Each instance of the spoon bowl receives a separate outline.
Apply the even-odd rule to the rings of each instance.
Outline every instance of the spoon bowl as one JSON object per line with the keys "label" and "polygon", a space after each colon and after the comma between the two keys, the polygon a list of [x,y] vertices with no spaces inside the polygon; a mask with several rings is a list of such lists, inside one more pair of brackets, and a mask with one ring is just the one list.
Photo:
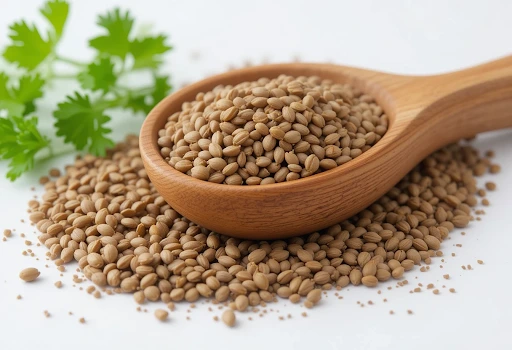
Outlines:
{"label": "spoon bowl", "polygon": [[[148,176],[164,199],[177,211],[194,222],[216,232],[245,239],[279,239],[313,232],[340,222],[364,209],[387,192],[426,156],[439,148],[462,138],[471,137],[478,133],[512,126],[512,56],[459,72],[433,76],[403,76],[328,64],[295,63],[258,66],[229,72],[208,78],[180,90],[161,101],[149,114],[143,124],[140,135],[140,151]],[[206,182],[177,171],[164,160],[157,143],[158,132],[166,123],[168,116],[180,110],[183,102],[194,100],[197,93],[209,91],[218,85],[234,85],[241,82],[257,80],[262,77],[274,78],[281,74],[296,76],[317,76],[339,83],[347,83],[374,97],[389,118],[388,130],[381,140],[360,156],[341,166],[309,177],[287,182],[254,186],[236,186]]]}

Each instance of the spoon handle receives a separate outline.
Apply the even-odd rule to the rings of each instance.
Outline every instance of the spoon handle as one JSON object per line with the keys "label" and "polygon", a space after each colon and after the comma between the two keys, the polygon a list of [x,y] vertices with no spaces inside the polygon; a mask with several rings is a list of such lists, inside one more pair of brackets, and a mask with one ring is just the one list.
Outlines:
{"label": "spoon handle", "polygon": [[425,132],[435,136],[434,145],[439,147],[462,138],[470,137],[482,132],[510,127],[512,127],[512,55],[504,58],[468,69],[446,74],[424,77],[411,77],[409,82],[403,85],[401,94],[397,91],[392,92],[396,99],[397,111],[397,119],[408,120],[411,125],[423,125]]}

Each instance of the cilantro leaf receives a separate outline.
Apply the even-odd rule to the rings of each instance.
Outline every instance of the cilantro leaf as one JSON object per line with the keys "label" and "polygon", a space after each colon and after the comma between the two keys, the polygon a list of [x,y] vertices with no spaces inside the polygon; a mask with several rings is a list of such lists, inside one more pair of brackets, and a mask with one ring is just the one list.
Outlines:
{"label": "cilantro leaf", "polygon": [[45,40],[34,25],[30,26],[24,21],[13,23],[9,28],[11,32],[9,36],[13,42],[5,50],[3,54],[4,58],[8,61],[16,64],[20,67],[27,68],[28,70],[32,70],[38,66],[51,53],[53,45],[49,40]]}
{"label": "cilantro leaf", "polygon": [[170,77],[163,75],[159,76],[155,75],[154,78],[155,79],[154,84],[154,89],[151,95],[153,99],[153,105],[155,105],[168,95],[172,87],[171,86],[168,81]]}
{"label": "cilantro leaf", "polygon": [[100,15],[97,22],[98,25],[106,29],[107,33],[106,35],[99,36],[90,40],[89,45],[100,52],[114,56],[121,57],[123,60],[130,51],[130,42],[129,37],[134,21],[128,10],[122,14],[120,9],[117,8],[103,16]]}
{"label": "cilantro leaf", "polygon": [[172,88],[170,84],[168,83],[169,77],[164,75],[160,76],[154,75],[154,82],[151,91],[148,93],[142,93],[135,91],[130,92],[128,99],[126,103],[123,107],[133,111],[134,113],[141,112],[148,114],[156,104],[160,102],[163,98],[167,96]]}
{"label": "cilantro leaf", "polygon": [[34,165],[34,157],[39,151],[49,145],[49,140],[40,134],[37,128],[38,120],[36,116],[29,119],[25,119],[20,117],[11,117],[7,118],[0,118],[0,158],[6,160],[10,159],[9,168],[7,176],[12,182],[23,173],[32,169]]}
{"label": "cilantro leaf", "polygon": [[144,95],[131,94],[128,99],[124,107],[125,108],[130,110],[134,113],[143,112],[141,113],[148,114],[151,109],[151,105],[146,103],[146,96]]}
{"label": "cilantro leaf", "polygon": [[101,90],[106,93],[114,86],[117,80],[117,77],[114,72],[114,65],[109,58],[105,57],[106,58],[101,58],[99,62],[94,62],[88,65],[86,71],[79,74],[78,78],[81,84],[84,89],[89,89],[94,91]]}
{"label": "cilantro leaf", "polygon": [[35,111],[34,100],[43,96],[42,88],[46,82],[38,75],[30,76],[25,74],[20,80],[18,88],[13,88],[13,93],[17,101],[24,104],[24,108],[23,115],[27,115]]}
{"label": "cilantro leaf", "polygon": [[0,110],[7,110],[8,115],[19,115],[23,112],[24,106],[20,103],[14,100],[12,94],[12,90],[8,88],[9,77],[3,72],[0,72]]}
{"label": "cilantro leaf", "polygon": [[69,5],[66,1],[58,0],[51,1],[47,1],[44,5],[40,10],[40,13],[47,19],[52,26],[55,32],[55,41],[59,40],[62,34],[64,26],[66,22],[69,11]]}
{"label": "cilantro leaf", "polygon": [[43,96],[42,88],[46,82],[38,75],[26,75],[22,76],[17,87],[9,88],[8,85],[9,79],[5,73],[0,73],[0,109],[6,109],[9,115],[27,115],[35,111],[34,100]]}
{"label": "cilantro leaf", "polygon": [[75,96],[67,96],[67,101],[59,104],[58,109],[53,113],[56,120],[55,126],[57,129],[57,135],[64,137],[66,143],[73,143],[78,150],[82,150],[87,147],[92,152],[96,155],[105,155],[105,148],[110,147],[114,145],[113,141],[106,137],[106,135],[112,131],[104,126],[111,118],[103,114],[103,110],[94,107],[91,103],[88,95],[82,95],[75,91]]}
{"label": "cilantro leaf", "polygon": [[133,40],[130,44],[130,52],[134,59],[133,69],[149,68],[156,69],[162,62],[162,58],[159,56],[170,50],[172,47],[166,44],[167,36],[163,35],[159,35],[154,37],[148,37]]}

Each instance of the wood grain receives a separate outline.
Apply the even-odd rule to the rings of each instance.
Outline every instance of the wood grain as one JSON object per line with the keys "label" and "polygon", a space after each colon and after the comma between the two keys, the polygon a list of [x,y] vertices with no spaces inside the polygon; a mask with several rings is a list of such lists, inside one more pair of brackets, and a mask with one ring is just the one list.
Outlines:
{"label": "wood grain", "polygon": [[[149,176],[159,192],[173,208],[191,220],[216,232],[247,239],[276,239],[313,232],[339,222],[359,212],[383,195],[427,155],[447,144],[489,130],[512,127],[512,55],[493,62],[462,71],[434,76],[402,76],[336,65],[303,63],[268,65],[237,70],[209,78],[187,87],[165,98],[150,112],[141,129],[140,146],[142,157]],[[168,116],[180,110],[182,102],[193,100],[198,92],[205,92],[220,84],[234,84],[263,77],[274,78],[281,74],[318,76],[340,82],[347,82],[374,96],[390,118],[389,129],[382,139],[368,151],[343,166],[306,178],[283,183],[255,186],[232,186],[201,181],[176,171],[160,155],[157,139],[158,130],[163,128]]]}

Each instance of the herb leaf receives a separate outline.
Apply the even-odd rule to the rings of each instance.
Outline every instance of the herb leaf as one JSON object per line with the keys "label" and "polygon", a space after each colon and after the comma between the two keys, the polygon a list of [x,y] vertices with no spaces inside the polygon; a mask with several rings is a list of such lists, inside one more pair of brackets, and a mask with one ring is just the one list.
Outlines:
{"label": "herb leaf", "polygon": [[75,96],[67,96],[67,101],[59,104],[58,109],[53,113],[56,120],[55,125],[57,129],[57,135],[64,137],[66,143],[71,143],[75,145],[76,149],[82,150],[88,147],[88,150],[96,155],[105,155],[105,148],[110,147],[114,145],[113,141],[105,136],[112,131],[104,126],[111,118],[103,114],[103,110],[94,107],[91,103],[88,95],[82,95],[75,91]]}
{"label": "herb leaf", "polygon": [[6,160],[10,160],[7,176],[12,182],[16,179],[23,173],[29,171],[33,168],[35,155],[42,149],[49,145],[49,140],[40,134],[37,128],[38,118],[34,117],[27,119],[19,117],[10,117],[6,118],[0,118],[0,158]]}
{"label": "herb leaf", "polygon": [[[170,89],[167,76],[158,74],[163,62],[163,55],[171,49],[164,34],[149,35],[135,38],[133,31],[134,19],[130,12],[116,8],[98,17],[97,23],[104,32],[88,41],[90,46],[97,51],[94,60],[83,62],[57,53],[57,46],[64,32],[71,7],[69,0],[46,0],[38,11],[47,23],[47,29],[22,20],[14,23],[9,27],[9,44],[4,48],[0,48],[0,53],[7,61],[26,71],[23,75],[15,77],[0,71],[0,160],[10,160],[7,177],[13,180],[34,167],[34,160],[45,146],[51,149],[51,140],[42,135],[37,128],[38,119],[31,115],[37,110],[36,101],[43,96],[44,89],[56,80],[69,79],[73,82],[79,82],[85,93],[72,91],[53,112],[54,124],[56,131],[52,136],[64,137],[64,142],[73,145],[76,150],[84,150],[101,156],[114,144],[110,137],[108,110],[118,108],[130,109],[135,112],[147,114],[157,102],[167,95]],[[142,87],[122,86],[123,81],[130,82],[125,77],[143,70],[154,78],[150,86]],[[64,74],[55,70],[58,62],[64,63],[74,70]],[[50,151],[48,158],[56,156]]]}
{"label": "herb leaf", "polygon": [[4,58],[8,61],[16,64],[20,67],[27,68],[28,70],[32,70],[38,66],[52,51],[52,43],[48,40],[43,39],[38,29],[34,25],[30,26],[24,21],[13,23],[9,28],[10,32],[9,36],[13,42],[5,50],[3,54]]}
{"label": "herb leaf", "polygon": [[57,41],[61,36],[68,16],[69,10],[69,4],[65,1],[59,0],[47,1],[41,9],[40,8],[40,13],[47,19],[52,26],[55,32],[55,36],[54,40]]}
{"label": "herb leaf", "polygon": [[172,87],[168,82],[169,78],[168,76],[163,75],[157,76],[159,75],[155,75],[154,78],[154,89],[151,95],[153,99],[152,103],[153,107],[155,105],[168,95]]}
{"label": "herb leaf", "polygon": [[38,75],[32,75],[27,74],[21,77],[18,87],[10,88],[8,86],[9,79],[5,73],[1,72],[0,75],[0,109],[6,109],[9,115],[27,115],[35,111],[34,100],[43,96],[42,88],[46,82]]}
{"label": "herb leaf", "polygon": [[117,80],[117,76],[114,72],[114,65],[109,58],[105,57],[99,60],[99,62],[94,62],[88,65],[86,71],[79,74],[78,78],[81,84],[84,89],[89,89],[94,91],[101,90],[106,93],[114,86]]}
{"label": "herb leaf", "polygon": [[140,39],[136,39],[130,43],[130,52],[134,59],[133,69],[150,68],[157,68],[162,63],[162,59],[161,55],[172,49],[172,47],[166,44],[167,36],[163,35],[159,35],[154,37],[147,37]]}
{"label": "herb leaf", "polygon": [[142,112],[147,115],[157,103],[161,100],[168,95],[172,87],[171,86],[168,81],[170,77],[163,75],[154,75],[154,81],[150,92],[145,91],[141,93],[136,92],[131,92],[127,101],[123,108],[131,110],[135,113]]}
{"label": "herb leaf", "polygon": [[134,21],[134,20],[129,11],[122,13],[120,9],[117,8],[109,12],[104,16],[99,16],[97,24],[107,30],[107,34],[94,38],[89,41],[90,46],[103,53],[119,57],[124,59],[130,51],[130,44],[129,37]]}

